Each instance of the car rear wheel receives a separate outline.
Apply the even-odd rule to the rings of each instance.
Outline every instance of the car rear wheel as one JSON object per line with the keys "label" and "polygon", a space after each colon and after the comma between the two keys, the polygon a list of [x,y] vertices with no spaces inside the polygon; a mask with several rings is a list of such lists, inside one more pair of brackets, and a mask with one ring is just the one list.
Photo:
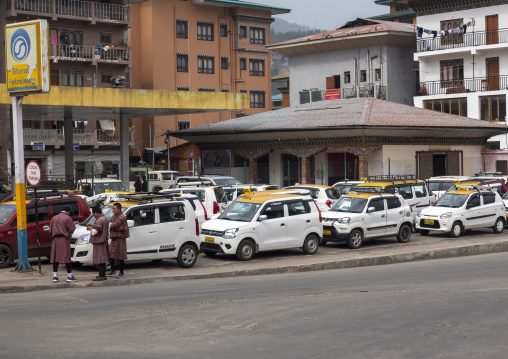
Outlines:
{"label": "car rear wheel", "polygon": [[363,234],[360,230],[356,229],[355,229],[350,233],[350,237],[347,243],[348,247],[352,249],[356,249],[360,248],[363,242]]}
{"label": "car rear wheel", "polygon": [[197,248],[190,244],[184,244],[180,249],[177,259],[178,264],[182,267],[184,268],[188,268],[192,267],[195,263],[197,258],[198,253]]}
{"label": "car rear wheel", "polygon": [[5,245],[6,244],[1,244],[0,247],[0,268],[4,268],[9,267],[12,263],[14,258],[13,257],[13,253],[9,246]]}
{"label": "car rear wheel", "polygon": [[411,230],[410,226],[406,224],[403,224],[400,228],[398,234],[397,233],[397,238],[398,242],[402,243],[406,243],[410,240],[412,231]]}
{"label": "car rear wheel", "polygon": [[453,238],[458,238],[461,234],[463,230],[461,223],[457,221],[453,223],[450,233],[450,236]]}
{"label": "car rear wheel", "polygon": [[238,247],[237,252],[237,258],[242,261],[247,261],[252,259],[254,255],[254,244],[252,241],[248,240],[243,240]]}
{"label": "car rear wheel", "polygon": [[499,234],[503,232],[504,228],[504,220],[502,218],[498,218],[495,223],[494,227],[493,228],[495,233]]}
{"label": "car rear wheel", "polygon": [[311,255],[316,253],[318,249],[319,245],[319,239],[313,234],[309,234],[306,238],[303,245],[303,252],[308,255]]}

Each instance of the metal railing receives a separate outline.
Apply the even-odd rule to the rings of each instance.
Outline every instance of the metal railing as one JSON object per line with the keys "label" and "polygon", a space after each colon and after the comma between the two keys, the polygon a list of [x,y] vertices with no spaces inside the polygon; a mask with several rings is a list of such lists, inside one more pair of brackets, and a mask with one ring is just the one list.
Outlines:
{"label": "metal railing", "polygon": [[[102,130],[95,130],[73,129],[73,141],[85,145],[90,145],[100,143],[109,143],[120,144],[120,135],[119,131],[114,131],[114,132]],[[49,142],[64,143],[65,141],[64,129],[41,129],[23,128],[23,141],[28,142]],[[131,133],[129,137],[129,141],[133,141],[133,134]]]}
{"label": "metal railing", "polygon": [[129,62],[131,55],[131,49],[124,49],[110,48],[107,50],[103,48],[95,46],[70,45],[64,44],[51,44],[51,49],[50,56],[66,59],[70,59],[74,58],[78,59],[82,59],[110,61],[116,61]]}
{"label": "metal railing", "polygon": [[[386,100],[386,86],[377,86],[374,84],[366,84],[358,87],[346,88],[341,88],[341,99],[360,98],[375,98],[379,99]],[[312,102],[321,101],[326,99],[326,90],[317,90],[313,91],[300,91],[300,104],[309,103],[310,101],[310,95],[312,92]]]}
{"label": "metal railing", "polygon": [[465,93],[472,92],[479,92],[494,91],[508,89],[508,76],[497,76],[493,77],[481,77],[448,81],[441,81],[421,82],[417,94],[419,96]]}
{"label": "metal railing", "polygon": [[108,50],[101,48],[99,48],[100,59],[102,60],[111,61],[129,61],[130,57],[130,49],[125,49],[109,48]]}
{"label": "metal railing", "polygon": [[110,134],[112,131],[97,130],[97,142],[119,143],[120,143],[120,135],[119,131],[115,131],[111,134]]}
{"label": "metal railing", "polygon": [[423,39],[417,40],[417,52],[423,52],[458,48],[472,46],[486,45],[504,43],[508,43],[508,29],[498,29],[500,30],[486,31],[478,31],[473,33],[459,34],[455,34],[428,39]]}
{"label": "metal railing", "polygon": [[[124,5],[110,4],[105,4],[96,2],[73,0],[56,0],[54,6],[52,0],[13,0],[15,10],[20,11],[42,13],[91,19],[95,18],[102,20],[120,22],[129,22],[129,7]],[[7,0],[6,10],[11,10],[13,7],[10,0]]]}

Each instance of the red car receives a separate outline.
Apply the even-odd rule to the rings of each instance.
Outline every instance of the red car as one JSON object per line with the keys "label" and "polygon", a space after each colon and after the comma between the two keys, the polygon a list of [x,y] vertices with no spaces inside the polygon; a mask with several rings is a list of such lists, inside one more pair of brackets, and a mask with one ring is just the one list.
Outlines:
{"label": "red car", "polygon": [[[49,235],[49,224],[54,215],[58,214],[66,207],[71,207],[71,216],[75,223],[80,223],[90,216],[90,209],[85,200],[78,196],[66,195],[57,195],[51,194],[53,197],[44,197],[38,196],[39,239],[40,239],[41,256],[45,256],[49,257],[51,253],[51,239]],[[18,258],[18,249],[16,205],[16,201],[8,201],[0,203],[0,268],[9,267],[14,260]],[[37,257],[36,219],[33,195],[27,194],[27,239],[28,257]]]}

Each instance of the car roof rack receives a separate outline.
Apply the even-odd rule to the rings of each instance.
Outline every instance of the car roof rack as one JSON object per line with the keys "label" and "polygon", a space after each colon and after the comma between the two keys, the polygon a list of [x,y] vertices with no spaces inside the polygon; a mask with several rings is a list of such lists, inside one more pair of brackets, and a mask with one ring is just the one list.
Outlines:
{"label": "car roof rack", "polygon": [[190,187],[203,187],[214,186],[212,182],[208,180],[204,180],[202,181],[184,182],[177,183],[176,186],[177,188]]}
{"label": "car roof rack", "polygon": [[180,197],[180,194],[176,193],[170,193],[148,192],[143,192],[145,193],[131,194],[121,194],[117,197],[119,198],[126,199],[128,200],[149,203],[153,202],[154,199],[165,199],[172,200],[175,198]]}
{"label": "car roof rack", "polygon": [[373,176],[367,176],[367,180],[368,182],[379,181],[392,182],[393,185],[395,181],[403,181],[404,183],[408,183],[405,181],[409,181],[413,182],[417,180],[418,180],[416,176],[417,175],[377,175]]}

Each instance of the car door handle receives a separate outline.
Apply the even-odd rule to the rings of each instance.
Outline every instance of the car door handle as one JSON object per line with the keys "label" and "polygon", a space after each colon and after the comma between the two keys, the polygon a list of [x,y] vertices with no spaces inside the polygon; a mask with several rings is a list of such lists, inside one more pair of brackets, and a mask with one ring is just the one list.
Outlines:
{"label": "car door handle", "polygon": [[150,230],[149,233],[155,233],[158,231],[154,230]]}
{"label": "car door handle", "polygon": [[184,229],[185,227],[184,226],[180,226],[179,229]]}
{"label": "car door handle", "polygon": [[381,214],[381,218],[384,218],[385,217],[384,213],[382,216]]}
{"label": "car door handle", "polygon": [[310,223],[310,220],[307,220],[306,223]]}
{"label": "car door handle", "polygon": [[49,226],[43,226],[43,230],[45,231],[49,231]]}
{"label": "car door handle", "polygon": [[285,226],[285,223],[282,223],[281,226]]}
{"label": "car door handle", "polygon": [[401,211],[398,213],[402,215],[403,213],[403,211]]}

